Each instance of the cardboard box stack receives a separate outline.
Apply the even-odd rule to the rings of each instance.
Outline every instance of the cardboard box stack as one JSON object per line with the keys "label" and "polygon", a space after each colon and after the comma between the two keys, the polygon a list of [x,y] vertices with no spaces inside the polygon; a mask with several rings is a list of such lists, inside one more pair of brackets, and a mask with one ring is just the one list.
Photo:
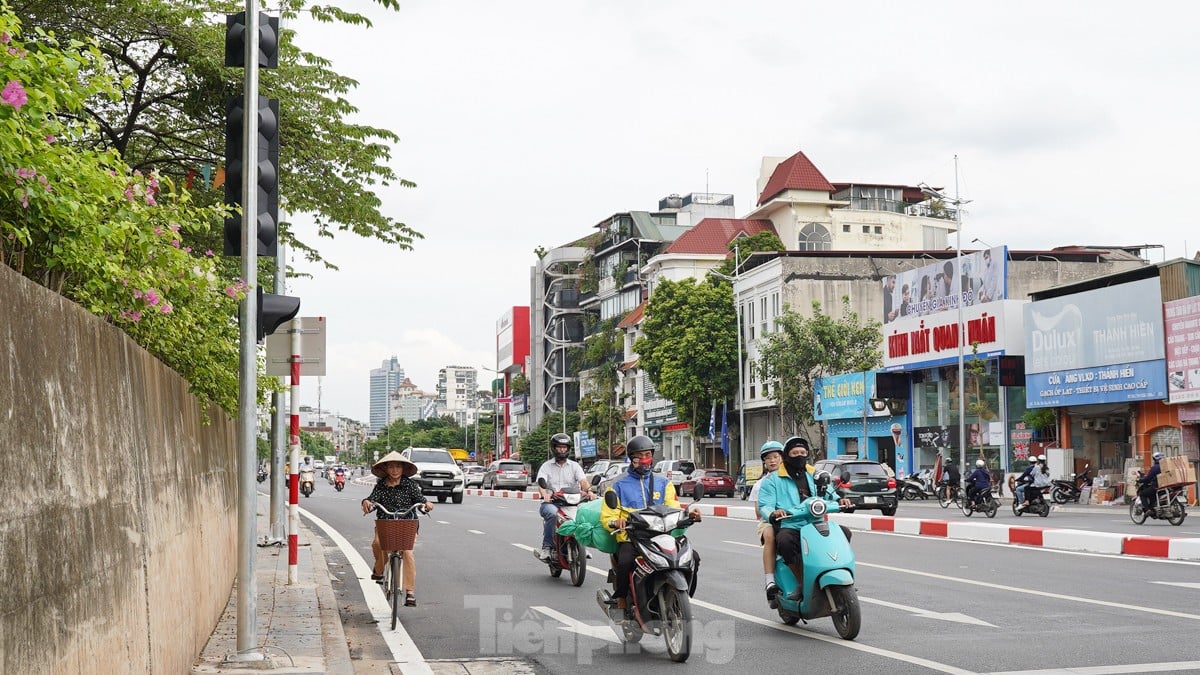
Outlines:
{"label": "cardboard box stack", "polygon": [[1196,475],[1190,459],[1184,456],[1164,457],[1160,462],[1161,473],[1158,478],[1158,487],[1167,487],[1185,484],[1196,483]]}

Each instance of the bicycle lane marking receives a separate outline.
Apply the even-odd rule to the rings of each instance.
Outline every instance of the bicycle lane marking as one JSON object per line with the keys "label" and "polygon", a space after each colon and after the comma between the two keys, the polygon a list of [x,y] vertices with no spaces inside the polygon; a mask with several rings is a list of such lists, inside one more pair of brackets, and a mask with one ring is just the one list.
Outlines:
{"label": "bicycle lane marking", "polygon": [[323,520],[304,509],[298,509],[303,516],[323,530],[345,555],[357,577],[369,612],[376,621],[383,639],[391,652],[392,656],[405,675],[433,675],[433,671],[401,622],[397,622],[397,628],[393,631],[385,630],[384,626],[390,624],[391,608],[387,602],[381,586],[370,579],[371,568],[363,557],[343,535]]}

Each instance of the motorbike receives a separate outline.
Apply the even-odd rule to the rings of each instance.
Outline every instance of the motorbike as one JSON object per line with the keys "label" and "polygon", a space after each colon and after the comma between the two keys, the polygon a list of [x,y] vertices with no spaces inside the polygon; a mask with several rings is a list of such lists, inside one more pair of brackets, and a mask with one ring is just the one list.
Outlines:
{"label": "motorbike", "polygon": [[1013,514],[1019,517],[1025,514],[1035,514],[1043,518],[1048,516],[1050,512],[1050,504],[1046,501],[1045,496],[1052,488],[1051,486],[1038,488],[1028,484],[1025,488],[1025,495],[1028,499],[1030,505],[1024,509],[1018,510],[1021,501],[1014,496],[1012,504]]}
{"label": "motorbike", "polygon": [[[699,558],[684,533],[672,534],[675,530],[687,528],[694,522],[686,510],[659,504],[646,508],[628,512],[626,530],[636,553],[635,563],[630,582],[631,600],[629,604],[631,615],[627,618],[610,591],[605,589],[597,590],[597,602],[610,620],[619,627],[625,641],[637,643],[646,633],[663,636],[670,659],[675,662],[685,662],[689,656],[692,642],[693,618],[690,601],[695,592],[698,579]],[[608,508],[619,508],[619,500],[611,490],[603,497]],[[613,568],[609,573],[609,583],[615,583],[615,555]]]}
{"label": "motorbike", "polygon": [[264,482],[267,478],[267,473],[265,469],[260,467],[257,471],[257,482],[260,483]]}
{"label": "motorbike", "polygon": [[[798,585],[796,578],[781,556],[777,556],[774,573],[775,582],[779,590],[776,600],[780,619],[788,625],[823,617],[831,617],[838,635],[843,639],[852,640],[858,635],[861,624],[861,609],[854,584],[855,574],[855,559],[853,550],[841,527],[826,521],[826,513],[839,510],[836,503],[831,505],[821,498],[811,497],[802,504],[800,512],[783,518],[780,522],[801,522],[800,535],[803,543],[804,593],[800,601],[791,600],[787,597]],[[821,470],[814,478],[818,492],[823,494],[830,481],[829,473]]]}
{"label": "motorbike", "polygon": [[315,486],[314,481],[314,471],[301,471],[299,474],[299,490],[306,498],[310,496],[314,490]]}
{"label": "motorbike", "polygon": [[923,477],[917,473],[906,477],[900,481],[901,498],[907,500],[915,500],[919,499],[924,500],[930,498],[937,498],[937,493],[932,483],[932,479],[928,477]]}
{"label": "motorbike", "polygon": [[343,490],[345,486],[345,474],[340,474],[335,476],[334,481],[335,488],[339,492]]}
{"label": "motorbike", "polygon": [[978,512],[986,514],[988,518],[994,518],[1000,505],[993,489],[977,492],[973,497],[969,498],[964,487],[962,492],[961,501],[961,508],[965,516],[970,517],[974,512]]}
{"label": "motorbike", "polygon": [[1055,503],[1062,504],[1069,502],[1078,503],[1082,492],[1082,488],[1087,485],[1090,479],[1090,464],[1087,464],[1079,474],[1071,474],[1070,480],[1064,479],[1053,480],[1051,496]]}
{"label": "motorbike", "polygon": [[[557,522],[554,534],[550,557],[544,561],[548,566],[552,577],[558,578],[565,569],[569,570],[571,585],[578,587],[583,584],[587,569],[587,553],[572,535],[560,535],[557,531],[557,527],[570,520],[574,519],[578,506],[585,499],[578,484],[575,484],[553,493],[549,501],[557,507]],[[548,481],[543,477],[537,480],[539,488],[549,490]]]}
{"label": "motorbike", "polygon": [[1186,486],[1177,486],[1160,488],[1156,491],[1154,508],[1148,510],[1144,510],[1140,497],[1134,496],[1130,506],[1130,518],[1136,524],[1143,524],[1147,518],[1167,520],[1172,526],[1178,526],[1182,524],[1186,516],[1186,498],[1185,494]]}

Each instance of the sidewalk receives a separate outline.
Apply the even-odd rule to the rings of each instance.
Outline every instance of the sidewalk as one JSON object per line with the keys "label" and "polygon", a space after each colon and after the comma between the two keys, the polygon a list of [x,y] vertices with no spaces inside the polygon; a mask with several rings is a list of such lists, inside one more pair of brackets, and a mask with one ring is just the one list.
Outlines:
{"label": "sidewalk", "polygon": [[[262,662],[226,663],[226,657],[236,652],[237,634],[237,588],[236,581],[225,610],[192,670],[192,675],[257,673],[286,674],[350,674],[354,671],[334,596],[323,548],[319,540],[302,522],[298,555],[298,584],[288,586],[288,546],[256,546],[255,566],[257,591],[256,625],[259,651],[268,657]],[[256,541],[261,543],[269,533],[269,497],[258,495]]]}

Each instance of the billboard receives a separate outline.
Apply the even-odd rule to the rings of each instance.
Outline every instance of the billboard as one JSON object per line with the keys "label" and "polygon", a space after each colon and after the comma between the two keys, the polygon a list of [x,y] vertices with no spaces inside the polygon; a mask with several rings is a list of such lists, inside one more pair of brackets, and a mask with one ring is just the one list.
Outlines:
{"label": "billboard", "polygon": [[[884,326],[882,331],[884,339],[883,360],[885,370],[911,370],[929,368],[957,362],[959,344],[958,311],[927,317],[905,317]],[[1004,300],[980,306],[965,307],[962,312],[964,354],[968,357],[972,354],[973,346],[977,344],[979,358],[987,358],[1003,354],[1021,354],[1024,349],[1024,336],[1021,323],[1022,307],[1027,303],[1019,300]]]}
{"label": "billboard", "polygon": [[868,417],[889,416],[888,410],[876,411],[869,406],[869,399],[875,396],[875,371],[866,371],[818,378],[814,384],[814,420],[832,420],[864,417],[864,409]]}
{"label": "billboard", "polygon": [[1166,342],[1166,366],[1169,404],[1200,401],[1200,295],[1187,298],[1167,302],[1163,304]]}
{"label": "billboard", "polygon": [[[1002,246],[958,256],[951,260],[940,260],[915,269],[883,277],[881,290],[884,310],[882,320],[884,325],[903,318],[927,316],[957,309],[960,292],[964,308],[1005,299],[1007,286],[1007,248]],[[961,270],[956,266],[961,260]]]}

